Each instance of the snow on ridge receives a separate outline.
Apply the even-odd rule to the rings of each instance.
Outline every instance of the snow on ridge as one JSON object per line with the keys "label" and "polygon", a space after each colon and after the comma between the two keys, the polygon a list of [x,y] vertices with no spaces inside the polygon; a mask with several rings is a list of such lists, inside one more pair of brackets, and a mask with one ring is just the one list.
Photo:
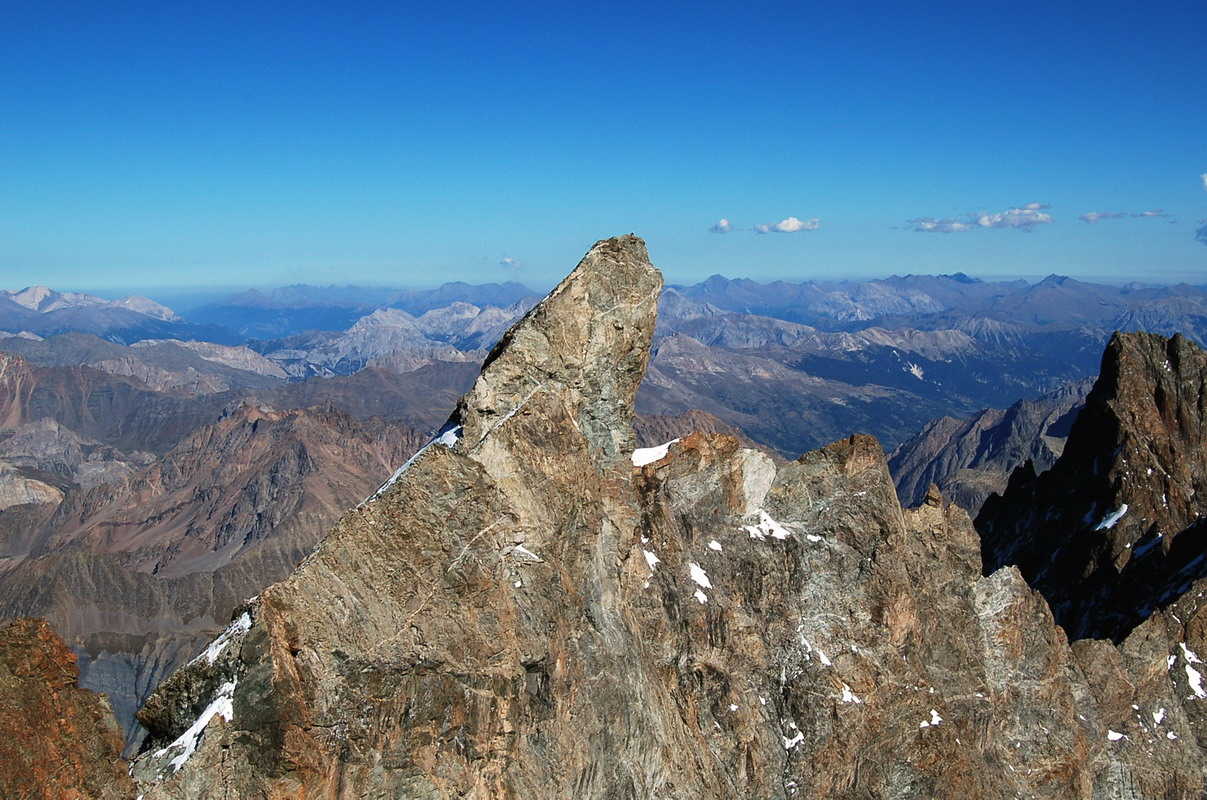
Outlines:
{"label": "snow on ridge", "polygon": [[238,680],[233,680],[223,684],[219,689],[214,699],[183,734],[169,745],[156,751],[154,755],[158,757],[165,755],[174,748],[179,748],[181,752],[174,756],[169,763],[174,773],[178,771],[196,750],[204,731],[214,716],[219,715],[227,722],[233,720],[233,694]]}
{"label": "snow on ridge", "polygon": [[666,456],[669,450],[670,446],[680,441],[679,437],[657,446],[645,448],[639,448],[633,451],[631,458],[632,463],[634,467],[641,467],[645,465],[659,461]]}
{"label": "snow on ridge", "polygon": [[689,565],[690,575],[691,579],[700,587],[709,589],[713,588],[709,578],[704,570],[697,564],[692,561]]}
{"label": "snow on ridge", "polygon": [[378,488],[375,492],[360,503],[361,506],[378,498],[397,482],[402,476],[432,445],[437,444],[451,448],[461,438],[462,430],[462,425],[446,425],[430,440],[393,473],[389,479]]}
{"label": "snow on ridge", "polygon": [[647,564],[652,573],[655,569],[656,565],[661,562],[655,553],[649,550],[642,550]]}
{"label": "snow on ridge", "polygon": [[1126,514],[1129,508],[1128,504],[1124,503],[1116,510],[1108,514],[1095,526],[1093,530],[1109,530]]}
{"label": "snow on ridge", "polygon": [[249,612],[245,611],[235,620],[217,637],[207,646],[206,650],[191,660],[189,664],[195,663],[204,658],[208,664],[213,664],[235,635],[246,633],[251,628],[251,618]]}

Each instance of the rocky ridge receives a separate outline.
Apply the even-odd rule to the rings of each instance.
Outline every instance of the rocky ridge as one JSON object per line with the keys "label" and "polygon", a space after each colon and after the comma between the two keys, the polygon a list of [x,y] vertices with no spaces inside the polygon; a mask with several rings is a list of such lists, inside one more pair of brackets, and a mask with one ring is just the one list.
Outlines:
{"label": "rocky ridge", "polygon": [[211,797],[669,797],[1197,797],[1203,793],[1207,715],[1195,652],[1207,652],[1207,614],[1180,607],[1152,615],[1121,644],[1067,641],[1042,599],[1012,567],[981,577],[978,538],[966,514],[932,491],[918,510],[902,511],[879,444],[867,436],[846,438],[785,465],[724,435],[691,435],[665,447],[633,452],[633,400],[647,360],[660,281],[639,238],[630,236],[598,242],[569,277],[504,336],[445,428],[366,502],[347,514],[296,572],[236,611],[231,627],[152,696],[141,717],[154,736],[132,770],[146,799]]}
{"label": "rocky ridge", "polygon": [[989,497],[977,518],[986,572],[1007,564],[1017,564],[1030,583],[1046,596],[1058,620],[1073,637],[1123,637],[1149,614],[1181,597],[1207,570],[1207,353],[1179,334],[1168,340],[1152,333],[1117,333],[1104,352],[1100,374],[1072,428],[1062,456],[1051,469],[1039,476],[1029,463],[1015,470],[1003,495]]}

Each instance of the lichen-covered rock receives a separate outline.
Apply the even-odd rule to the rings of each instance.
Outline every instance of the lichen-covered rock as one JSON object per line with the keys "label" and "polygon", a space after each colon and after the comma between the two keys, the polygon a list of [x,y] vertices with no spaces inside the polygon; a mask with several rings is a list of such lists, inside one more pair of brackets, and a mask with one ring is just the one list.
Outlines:
{"label": "lichen-covered rock", "polygon": [[[190,755],[167,770],[150,749],[134,770],[146,799],[228,796],[278,798],[794,798],[1199,797],[1205,789],[1195,691],[1165,660],[1202,633],[1149,623],[1143,639],[1070,647],[1041,597],[1012,568],[981,577],[978,538],[967,515],[933,491],[919,509],[903,512],[876,440],[856,435],[784,464],[723,434],[695,434],[632,458],[632,399],[646,362],[660,279],[639,239],[629,236],[598,243],[569,277],[505,336],[445,429],[372,498],[348,514],[291,577],[263,591],[217,679],[210,664],[190,664],[149,704],[170,736],[194,713]],[[1133,716],[1166,709],[1141,735]]]}

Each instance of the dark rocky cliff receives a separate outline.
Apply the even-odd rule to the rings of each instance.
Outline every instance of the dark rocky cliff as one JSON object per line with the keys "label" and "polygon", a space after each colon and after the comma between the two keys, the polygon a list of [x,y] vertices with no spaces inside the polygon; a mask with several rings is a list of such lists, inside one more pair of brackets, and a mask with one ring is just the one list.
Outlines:
{"label": "dark rocky cliff", "polygon": [[1029,464],[1014,472],[1004,495],[989,498],[978,517],[986,573],[1006,564],[1017,564],[1027,580],[1047,597],[1059,622],[1074,637],[1122,637],[1147,616],[1181,596],[1207,570],[1207,354],[1181,335],[1168,339],[1152,334],[1115,334],[1104,353],[1100,376],[1072,428],[1064,453],[1051,470],[1037,477]]}

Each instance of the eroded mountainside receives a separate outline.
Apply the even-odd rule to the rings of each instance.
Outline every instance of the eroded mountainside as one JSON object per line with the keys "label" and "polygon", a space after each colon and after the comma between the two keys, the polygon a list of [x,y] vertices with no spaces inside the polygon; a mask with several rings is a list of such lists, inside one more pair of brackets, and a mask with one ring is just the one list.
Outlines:
{"label": "eroded mountainside", "polygon": [[1029,464],[1015,471],[1004,494],[987,500],[978,518],[986,572],[1013,563],[1048,599],[1058,620],[1074,636],[1121,638],[1148,615],[1184,594],[1194,581],[1207,574],[1207,353],[1179,334],[1169,340],[1154,334],[1115,334],[1104,352],[1100,375],[1071,431],[1063,455],[1050,470],[1037,477]]}
{"label": "eroded mountainside", "polygon": [[1207,736],[1198,652],[1207,652],[1207,616],[1189,605],[1153,615],[1118,648],[1102,641],[1069,644],[1040,596],[1011,567],[981,577],[978,539],[966,514],[932,492],[918,510],[902,511],[878,443],[852,436],[783,465],[723,434],[692,435],[669,447],[633,452],[633,400],[647,362],[660,280],[639,238],[629,236],[598,242],[568,278],[503,337],[445,429],[367,502],[350,511],[295,572],[239,609],[227,631],[155,692],[140,715],[153,737],[132,771],[145,798],[564,797],[773,797],[1199,797],[1206,787],[1200,739]]}
{"label": "eroded mountainside", "polygon": [[131,741],[139,735],[132,716],[151,689],[224,625],[233,608],[268,584],[287,576],[345,510],[363,498],[424,441],[420,433],[402,424],[354,419],[329,407],[284,411],[246,402],[231,409],[222,419],[200,428],[155,462],[105,484],[68,490],[57,505],[13,507],[0,516],[0,617],[37,616],[47,618],[79,653],[83,686],[107,692]]}

